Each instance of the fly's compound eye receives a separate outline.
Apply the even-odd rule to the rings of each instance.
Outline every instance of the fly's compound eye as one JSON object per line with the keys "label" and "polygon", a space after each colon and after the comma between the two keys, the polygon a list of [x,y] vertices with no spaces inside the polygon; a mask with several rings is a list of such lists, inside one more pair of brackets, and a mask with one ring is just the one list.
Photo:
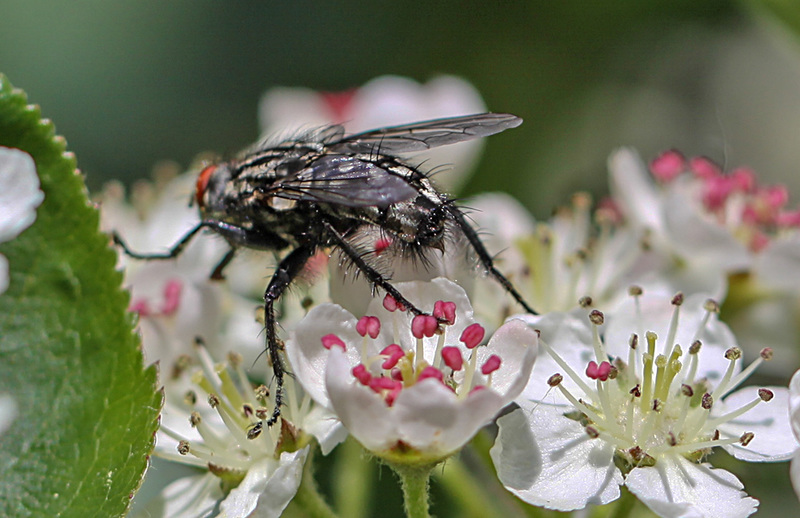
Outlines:
{"label": "fly's compound eye", "polygon": [[195,199],[199,207],[203,209],[204,203],[204,199],[208,186],[211,177],[218,168],[219,167],[215,164],[206,167],[199,173],[196,183],[196,188]]}

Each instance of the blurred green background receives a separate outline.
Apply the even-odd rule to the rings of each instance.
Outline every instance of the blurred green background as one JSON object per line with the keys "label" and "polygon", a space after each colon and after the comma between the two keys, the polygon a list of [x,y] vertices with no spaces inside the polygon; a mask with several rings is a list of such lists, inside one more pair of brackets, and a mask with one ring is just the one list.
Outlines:
{"label": "blurred green background", "polygon": [[[87,1],[5,0],[0,5],[0,69],[53,119],[75,153],[92,191],[114,178],[127,183],[148,176],[157,160],[172,159],[186,167],[199,152],[234,153],[258,138],[257,102],[270,86],[303,86],[327,91],[353,88],[381,74],[399,74],[424,82],[439,73],[459,75],[475,84],[491,110],[515,113],[526,120],[521,128],[490,138],[480,166],[462,194],[501,189],[512,193],[541,218],[576,190],[589,190],[600,196],[606,191],[605,159],[616,146],[631,145],[648,158],[671,146],[690,154],[704,154],[730,167],[750,165],[771,182],[787,182],[796,193],[800,188],[800,48],[793,28],[800,26],[800,2],[789,0],[748,1],[704,0],[573,0],[393,2],[230,2],[203,0],[116,2]],[[765,470],[729,465],[763,503],[764,516],[784,516],[797,505],[784,464]]]}
{"label": "blurred green background", "polygon": [[605,190],[605,159],[616,145],[635,145],[647,158],[668,147],[704,154],[732,166],[749,164],[771,179],[792,178],[800,156],[796,135],[799,123],[800,53],[788,33],[770,16],[758,16],[754,5],[720,0],[657,1],[625,0],[590,2],[575,0],[492,3],[483,1],[396,2],[228,2],[201,0],[128,2],[5,0],[0,7],[0,69],[51,117],[74,150],[93,190],[112,177],[127,182],[147,176],[156,160],[173,158],[185,166],[201,150],[232,154],[257,138],[256,106],[261,94],[272,85],[305,86],[325,90],[347,90],[381,74],[400,74],[423,82],[439,73],[457,74],[476,84],[491,110],[515,113],[526,119],[522,128],[490,139],[481,167],[493,174],[476,174],[466,188],[467,193],[496,189],[511,191],[541,218],[576,189]]}

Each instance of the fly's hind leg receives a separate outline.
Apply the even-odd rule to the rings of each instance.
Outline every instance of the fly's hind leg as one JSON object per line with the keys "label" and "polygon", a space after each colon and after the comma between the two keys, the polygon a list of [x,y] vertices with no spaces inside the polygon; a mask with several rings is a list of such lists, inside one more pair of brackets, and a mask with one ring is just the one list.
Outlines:
{"label": "fly's hind leg", "polygon": [[283,393],[284,377],[286,370],[280,353],[282,346],[277,335],[277,323],[274,310],[274,302],[280,298],[287,288],[302,270],[306,263],[314,253],[314,247],[308,246],[301,246],[294,250],[281,261],[272,277],[264,294],[265,310],[266,344],[276,382],[275,405],[272,415],[265,423],[269,426],[275,424],[280,416],[283,402]]}
{"label": "fly's hind leg", "polygon": [[539,314],[532,308],[528,304],[510,281],[495,268],[492,257],[486,249],[478,236],[477,232],[470,226],[463,214],[455,205],[450,204],[446,204],[445,208],[453,221],[455,222],[466,237],[470,245],[475,252],[481,264],[492,277],[530,314]]}
{"label": "fly's hind leg", "polygon": [[327,221],[322,220],[323,225],[335,244],[353,263],[366,277],[372,284],[381,288],[400,304],[415,315],[426,315],[428,314],[418,308],[404,297],[382,274],[364,260],[363,256]]}

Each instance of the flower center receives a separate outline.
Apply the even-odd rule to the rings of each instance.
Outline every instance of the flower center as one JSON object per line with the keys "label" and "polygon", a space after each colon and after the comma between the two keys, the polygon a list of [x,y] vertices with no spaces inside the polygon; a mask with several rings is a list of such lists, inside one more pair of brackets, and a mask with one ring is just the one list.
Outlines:
{"label": "flower center", "polygon": [[[368,351],[372,341],[376,340],[385,327],[384,323],[376,316],[364,316],[356,323],[356,331],[363,337],[360,345],[361,362],[352,369],[352,374],[357,381],[381,396],[387,405],[391,406],[402,391],[425,379],[431,378],[437,380],[462,398],[467,396],[470,392],[491,386],[492,373],[498,369],[502,363],[499,356],[493,354],[479,367],[477,349],[485,337],[485,330],[480,324],[474,323],[465,328],[456,341],[453,335],[453,327],[456,321],[456,306],[454,302],[436,301],[431,315],[417,315],[410,321],[410,330],[415,342],[401,346],[400,330],[409,323],[401,312],[405,309],[387,295],[382,305],[393,314],[388,326],[393,334],[393,343],[383,349],[376,355],[370,355]],[[334,346],[346,349],[346,343],[333,333],[321,337],[322,345],[329,349]],[[425,361],[424,354],[426,340],[436,339],[436,346],[432,362]],[[487,381],[481,384],[474,372],[478,369]],[[468,358],[463,357],[468,351]]]}
{"label": "flower center", "polygon": [[[631,334],[627,362],[618,357],[610,361],[598,329],[604,319],[603,313],[595,310],[589,315],[593,326],[593,343],[596,360],[589,362],[584,377],[579,375],[545,343],[540,342],[584,393],[584,397],[578,398],[562,385],[562,374],[554,374],[548,381],[551,387],[556,387],[578,411],[567,415],[581,421],[590,437],[602,439],[614,445],[618,456],[628,468],[655,464],[659,456],[679,454],[697,462],[716,446],[736,443],[747,444],[754,438],[750,432],[738,437],[722,437],[717,427],[732,420],[759,404],[772,398],[772,393],[766,389],[758,389],[758,397],[742,407],[722,415],[715,415],[712,411],[714,404],[741,384],[761,362],[771,359],[771,350],[762,350],[760,358],[736,376],[736,363],[741,359],[741,351],[734,347],[725,352],[728,368],[717,386],[711,392],[706,380],[697,377],[698,359],[703,344],[697,339],[686,351],[674,341],[680,321],[680,307],[684,299],[679,295],[673,298],[673,315],[667,335],[659,351],[657,334],[647,331],[642,345],[637,334]],[[718,306],[712,301],[706,301],[706,314],[693,336],[699,336]]]}

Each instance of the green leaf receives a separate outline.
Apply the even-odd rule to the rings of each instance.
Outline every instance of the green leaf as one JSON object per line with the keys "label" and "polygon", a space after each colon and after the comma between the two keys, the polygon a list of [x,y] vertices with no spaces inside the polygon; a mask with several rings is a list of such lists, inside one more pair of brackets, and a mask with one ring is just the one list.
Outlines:
{"label": "green leaf", "polygon": [[751,7],[759,14],[765,15],[781,23],[796,39],[800,38],[800,4],[795,0],[746,0],[745,5]]}
{"label": "green leaf", "polygon": [[66,140],[56,135],[53,124],[40,116],[39,107],[28,105],[25,95],[0,74],[0,146],[18,148],[30,154],[35,162],[45,196],[34,224],[14,240],[0,245],[0,251],[9,261],[10,287],[0,298],[0,392],[14,396],[19,414],[0,440],[0,516],[47,516],[104,517],[124,515],[141,480],[153,444],[162,395],[156,388],[156,368],[144,369],[139,339],[133,332],[134,318],[126,311],[130,296],[120,288],[123,276],[115,269],[116,255],[109,247],[109,238],[98,231],[99,214],[90,203],[73,155],[66,152]]}

